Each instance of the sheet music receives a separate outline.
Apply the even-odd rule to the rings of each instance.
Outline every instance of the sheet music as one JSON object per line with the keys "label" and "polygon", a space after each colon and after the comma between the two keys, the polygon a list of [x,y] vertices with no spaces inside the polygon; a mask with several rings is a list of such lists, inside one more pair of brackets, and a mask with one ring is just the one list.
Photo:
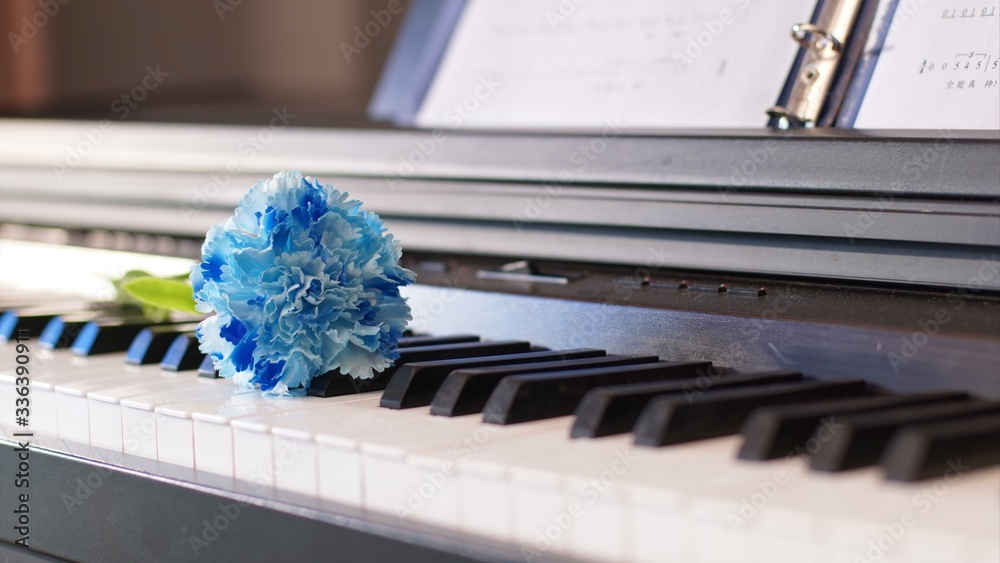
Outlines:
{"label": "sheet music", "polygon": [[672,0],[471,0],[465,9],[449,48],[416,121],[422,127],[545,128],[603,128],[610,124],[627,128],[704,127],[761,127],[768,121],[764,111],[776,102],[798,48],[788,35],[791,24],[810,20],[813,4],[799,0]]}
{"label": "sheet music", "polygon": [[957,2],[946,0],[927,0],[923,2],[900,2],[895,12],[872,76],[854,124],[856,128],[954,129],[1000,129],[1000,0],[981,0]]}

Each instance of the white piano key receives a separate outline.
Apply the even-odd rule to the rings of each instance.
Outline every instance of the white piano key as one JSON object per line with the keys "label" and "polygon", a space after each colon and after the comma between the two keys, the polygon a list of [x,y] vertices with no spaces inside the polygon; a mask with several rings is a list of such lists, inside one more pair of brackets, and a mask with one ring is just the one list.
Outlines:
{"label": "white piano key", "polygon": [[508,490],[512,496],[513,518],[515,525],[512,531],[512,541],[530,550],[539,558],[556,554],[565,554],[569,552],[575,529],[575,521],[564,492],[557,487],[534,486],[523,483],[508,484]]}
{"label": "white piano key", "polygon": [[364,505],[367,509],[446,526],[456,526],[458,513],[455,479],[457,465],[451,461],[440,462],[431,458],[423,458],[415,463],[408,459],[407,453],[434,445],[455,444],[470,433],[479,423],[478,417],[465,417],[461,420],[430,416],[428,407],[398,411],[390,415],[392,431],[378,431],[354,434],[364,469]]}
{"label": "white piano key", "polygon": [[63,349],[39,354],[48,359],[40,363],[32,373],[32,384],[46,388],[52,388],[57,384],[76,379],[86,379],[121,373],[118,368],[127,366],[124,353],[113,353],[87,357],[74,356],[71,351]]}
{"label": "white piano key", "polygon": [[[444,421],[428,415],[426,409],[391,410],[378,407],[379,393],[324,400],[323,408],[306,412],[289,412],[242,418],[232,421],[236,451],[257,451],[267,448],[265,433],[269,431],[274,435],[272,450],[278,452],[287,451],[286,460],[279,464],[282,471],[274,471],[274,484],[280,488],[360,506],[364,505],[363,496],[361,447],[364,440],[369,439],[382,444],[386,438],[399,439],[398,445],[420,444],[420,439],[443,443],[440,431],[454,424],[435,426],[434,430],[419,431],[404,439],[398,438],[418,427],[416,423],[441,425]],[[248,479],[260,470],[260,461],[237,459],[236,474],[243,472],[243,478]],[[317,475],[311,459],[317,459],[321,469]],[[340,399],[341,405],[329,402]],[[402,453],[396,456],[402,463]],[[265,477],[264,482],[269,483],[271,478]]]}
{"label": "white piano key", "polygon": [[360,451],[348,449],[345,451],[344,444],[340,444],[328,438],[324,440],[317,440],[317,457],[319,465],[319,470],[318,490],[319,498],[358,507],[363,506],[364,482],[363,477],[364,471]]}
{"label": "white piano key", "polygon": [[329,407],[325,406],[316,410],[291,412],[276,416],[252,417],[234,421],[234,436],[239,432],[241,442],[246,442],[241,447],[250,447],[251,441],[261,441],[261,448],[267,439],[267,431],[271,434],[273,452],[287,451],[295,456],[286,458],[282,465],[282,471],[275,473],[274,486],[280,489],[310,496],[319,496],[318,453],[314,439],[315,435],[314,428],[323,429],[336,422],[337,417],[342,417],[343,411],[336,406],[349,402],[377,404],[382,392],[373,392],[353,396],[325,399],[331,402]]}
{"label": "white piano key", "polygon": [[86,443],[90,441],[90,425],[89,421],[90,403],[98,401],[117,405],[123,397],[194,384],[196,379],[195,372],[173,372],[161,370],[158,365],[133,367],[120,377],[102,378],[57,385],[55,391],[58,414],[58,431],[61,438]]}
{"label": "white piano key", "polygon": [[457,529],[469,534],[485,537],[503,542],[510,541],[515,525],[511,496],[503,475],[499,472],[494,475],[460,470],[457,477],[457,487],[460,493],[458,501],[459,519]]}
{"label": "white piano key", "polygon": [[[230,422],[236,418],[322,406],[325,400],[313,397],[268,397],[258,391],[254,393],[240,393],[155,407],[156,418],[157,448],[164,445],[172,463],[233,477],[235,475],[233,461],[233,442]],[[196,452],[212,449],[214,461],[203,467],[198,466]]]}
{"label": "white piano key", "polygon": [[695,561],[693,547],[689,545],[687,538],[691,535],[684,530],[688,522],[682,515],[679,507],[681,495],[679,491],[666,491],[656,486],[645,487],[633,483],[624,485],[626,520],[630,524],[625,530],[626,557],[630,560],[642,562],[677,561]]}
{"label": "white piano key", "polygon": [[[390,411],[395,413],[410,412],[416,419],[405,424],[397,424],[395,432],[371,432],[356,436],[354,442],[337,441],[317,436],[325,451],[338,448],[344,456],[351,455],[351,448],[360,448],[366,473],[368,465],[377,463],[384,477],[380,480],[366,480],[365,508],[396,514],[402,506],[408,518],[457,528],[476,516],[464,509],[463,497],[468,492],[461,478],[460,463],[470,457],[475,458],[479,450],[493,442],[501,442],[540,432],[562,422],[552,420],[533,423],[505,426],[482,424],[480,415],[453,418],[425,416],[426,409],[410,409],[406,411]],[[488,505],[494,522],[510,522],[505,515],[511,495],[504,495],[504,506],[480,504],[479,510]],[[505,526],[498,530],[495,525],[489,529],[492,534],[507,537],[510,530]],[[383,479],[396,484],[391,488],[379,487]],[[434,490],[430,496],[420,493],[429,488]],[[486,471],[497,469],[491,466]]]}
{"label": "white piano key", "polygon": [[104,390],[147,385],[155,382],[180,379],[191,380],[197,375],[195,371],[178,372],[166,370],[162,370],[158,364],[139,366],[129,365],[123,363],[102,367],[101,373],[86,373],[72,374],[68,377],[58,377],[39,383],[39,386],[53,389],[58,393],[64,393],[76,396],[87,396],[93,392],[100,392]]}
{"label": "white piano key", "polygon": [[[313,425],[309,430],[314,432],[319,451],[319,497],[340,502],[359,503],[367,509],[397,515],[406,511],[411,493],[427,487],[430,480],[424,473],[408,465],[406,456],[409,452],[432,447],[452,447],[472,438],[480,431],[487,433],[478,417],[445,418],[429,416],[427,408],[396,410],[379,408],[375,402],[344,405],[357,413],[346,412]],[[454,525],[458,515],[457,496],[450,491],[435,498],[436,511],[423,515],[421,510],[410,510],[406,515],[428,521],[450,520]],[[378,478],[367,479],[369,462],[381,472]],[[361,475],[352,474],[344,468],[361,469]],[[286,424],[277,424],[274,433],[281,433]],[[456,499],[446,503],[445,498]]]}
{"label": "white piano key", "polygon": [[[739,553],[741,558],[751,560],[764,548],[752,531],[759,521],[751,518],[746,526],[739,525],[740,509],[743,498],[754,498],[760,490],[758,485],[775,477],[775,468],[741,462],[735,458],[739,439],[732,436],[661,448],[634,448],[637,464],[621,477],[627,498],[627,510],[638,527],[649,530],[651,521],[661,525],[674,524],[673,530],[680,530],[669,543],[647,535],[630,542],[637,559],[649,560],[660,548],[684,560],[713,560]],[[809,560],[809,554],[801,553],[802,560]],[[656,505],[650,505],[650,499],[657,499]]]}
{"label": "white piano key", "polygon": [[[375,455],[366,455],[365,462],[366,473],[372,474],[372,468],[377,464],[384,464],[388,478],[398,478],[400,471],[406,471],[406,476],[398,482],[407,485],[404,496],[390,497],[381,502],[383,506],[392,506],[397,515],[402,519],[411,518],[448,529],[457,529],[461,514],[460,502],[461,488],[456,464],[414,454],[409,454],[401,468],[396,460],[381,458]],[[370,500],[372,487],[369,485],[366,494]],[[374,478],[367,478],[366,483],[375,482]],[[370,506],[376,503],[369,501]]]}
{"label": "white piano key", "polygon": [[233,474],[235,478],[256,483],[264,487],[276,487],[280,481],[283,489],[303,494],[316,495],[316,449],[308,430],[296,425],[296,430],[273,435],[275,418],[285,421],[295,419],[313,424],[325,425],[327,421],[347,417],[356,412],[359,405],[376,405],[381,392],[317,399],[307,408],[268,415],[236,418],[232,420]]}
{"label": "white piano key", "polygon": [[167,416],[159,416],[154,413],[156,419],[155,432],[152,438],[144,441],[142,448],[152,450],[153,458],[165,462],[172,463],[186,467],[194,467],[194,441],[192,425],[190,419]]}
{"label": "white piano key", "polygon": [[[33,382],[31,387],[32,401],[35,406],[35,414],[40,432],[51,435],[59,435],[59,414],[60,404],[55,384],[68,378],[54,377],[44,381]],[[92,384],[109,379],[111,374],[127,369],[123,361],[122,363],[97,368],[93,367],[82,368],[76,367],[66,367],[67,371],[72,371],[72,379],[79,381],[85,381]]]}
{"label": "white piano key", "polygon": [[[69,375],[85,378],[98,378],[124,365],[124,354],[113,354],[93,359],[73,358],[69,351],[60,350],[51,355],[53,360],[40,369],[34,365],[29,375],[30,381],[29,393],[30,429],[35,432],[54,436],[58,434],[57,407],[55,392],[50,382]],[[17,394],[15,387],[17,376],[15,371],[0,372],[0,400],[4,401],[4,410],[3,423],[13,430],[15,426],[14,409],[7,410],[6,405],[13,405]]]}
{"label": "white piano key", "polygon": [[[469,459],[460,460],[463,502],[462,520],[471,531],[478,534],[488,533],[498,525],[495,513],[480,518],[484,504],[474,501],[478,496],[513,499],[505,503],[490,506],[491,511],[506,509],[512,511],[508,519],[514,526],[506,540],[528,545],[540,551],[571,554],[585,558],[599,552],[602,558],[618,559],[624,557],[627,533],[625,523],[633,518],[633,511],[623,507],[626,492],[618,489],[642,463],[691,472],[699,472],[699,465],[706,457],[731,456],[735,453],[730,444],[711,443],[670,449],[632,448],[627,436],[595,440],[572,440],[568,438],[570,421],[569,417],[536,423],[539,430],[519,438],[491,439],[480,446]],[[446,459],[453,455],[446,450],[428,453]],[[595,536],[587,531],[604,528],[604,533]],[[477,488],[485,484],[487,488],[482,492]],[[502,428],[508,431],[522,425]],[[668,480],[661,474],[660,481]]]}
{"label": "white piano key", "polygon": [[[312,497],[318,496],[318,486],[317,469],[318,461],[315,447],[306,447],[301,444],[310,442],[287,436],[275,435],[272,438],[272,444],[268,451],[272,452],[287,452],[287,457],[282,463],[282,470],[275,473],[275,487],[280,489]],[[234,435],[239,431],[234,430]]]}
{"label": "white piano key", "polygon": [[[232,381],[197,377],[184,377],[176,380],[169,385],[161,383],[144,387],[132,386],[109,392],[91,392],[88,399],[91,410],[91,444],[104,447],[157,459],[155,407],[162,405],[256,391],[235,386]],[[98,422],[95,416],[96,411],[106,412],[106,418],[113,419],[117,415],[120,427],[116,435],[112,427]]]}
{"label": "white piano key", "polygon": [[399,414],[390,417],[393,431],[360,433],[355,436],[365,470],[364,487],[365,508],[448,527],[456,527],[458,518],[457,465],[454,461],[443,461],[426,457],[411,459],[408,454],[428,447],[458,444],[481,424],[478,417],[445,418],[431,416],[427,407],[394,412]]}
{"label": "white piano key", "polygon": [[[968,472],[958,478],[944,479],[931,479],[920,483],[908,484],[892,483],[912,491],[919,486],[921,499],[939,498],[938,502],[930,501],[933,508],[920,513],[926,504],[915,507],[920,516],[914,527],[921,533],[913,534],[913,540],[900,552],[908,555],[919,553],[940,557],[943,552],[942,546],[950,544],[957,545],[962,539],[960,552],[962,561],[1000,561],[1000,542],[997,537],[997,532],[1000,528],[1000,467],[991,467]],[[939,543],[938,538],[950,538]],[[911,505],[917,494],[913,493]]]}
{"label": "white piano key", "polygon": [[812,524],[812,534],[803,539],[815,546],[830,541],[842,546],[847,552],[864,560],[879,556],[906,559],[948,560],[955,558],[964,561],[978,560],[978,554],[993,556],[983,545],[996,545],[996,531],[1000,524],[1000,468],[993,467],[969,473],[949,483],[940,478],[914,483],[895,483],[885,481],[877,470],[871,468],[835,474],[804,472],[802,478],[790,483],[761,510],[758,533],[772,535],[779,532],[771,515],[776,512],[807,520]]}
{"label": "white piano key", "polygon": [[[492,477],[510,500],[504,505],[510,512],[509,520],[513,525],[506,540],[518,543],[538,556],[571,553],[581,518],[587,518],[592,522],[609,515],[609,505],[602,505],[600,515],[592,507],[597,498],[588,481],[599,476],[614,460],[614,452],[591,451],[589,457],[576,454],[579,444],[569,439],[570,417],[523,425],[513,425],[504,429],[513,430],[521,426],[536,426],[537,430],[507,439],[492,439],[484,443],[469,458],[459,461],[462,474],[478,474],[481,480]],[[620,521],[600,524],[612,527],[601,535],[602,541],[584,556],[615,560],[621,558]],[[474,514],[464,513],[462,517],[474,527],[484,509],[481,505]],[[552,463],[576,472],[579,479],[570,481],[567,474],[554,467]],[[471,484],[462,489],[462,494],[478,495]]]}
{"label": "white piano key", "polygon": [[91,445],[123,453],[123,439],[125,423],[118,405],[101,402],[88,403],[89,415],[89,436]]}
{"label": "white piano key", "polygon": [[[319,458],[313,436],[319,432],[332,432],[339,436],[357,428],[371,429],[378,423],[378,418],[370,415],[380,415],[378,404],[381,392],[351,396],[335,397],[321,400],[323,404],[307,411],[280,413],[233,420],[234,477],[240,479],[253,481],[269,487],[275,487],[279,479],[287,486],[291,478],[285,471],[286,467],[307,477],[311,476],[313,485],[300,482],[287,490],[307,491],[318,488],[318,480],[315,475],[315,467],[311,471],[307,460]],[[335,479],[343,475],[345,468],[358,466],[356,461],[350,460],[341,464],[333,473]],[[256,459],[253,453],[261,450],[273,452],[271,460]],[[359,479],[357,475],[345,478],[345,482],[353,483]]]}

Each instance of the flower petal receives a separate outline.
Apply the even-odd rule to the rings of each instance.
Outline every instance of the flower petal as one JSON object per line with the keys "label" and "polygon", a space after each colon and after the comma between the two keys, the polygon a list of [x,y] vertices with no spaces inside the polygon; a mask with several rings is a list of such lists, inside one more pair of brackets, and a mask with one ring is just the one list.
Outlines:
{"label": "flower petal", "polygon": [[240,201],[233,216],[210,229],[202,249],[203,262],[192,270],[191,276],[198,310],[217,313],[200,324],[197,332],[203,352],[211,354],[221,374],[244,386],[258,385],[269,394],[299,393],[315,377],[333,369],[358,378],[367,378],[391,365],[398,356],[396,345],[410,317],[410,309],[397,289],[414,281],[413,273],[398,265],[401,249],[376,214],[363,210],[359,201],[298,172],[283,172],[257,183]]}

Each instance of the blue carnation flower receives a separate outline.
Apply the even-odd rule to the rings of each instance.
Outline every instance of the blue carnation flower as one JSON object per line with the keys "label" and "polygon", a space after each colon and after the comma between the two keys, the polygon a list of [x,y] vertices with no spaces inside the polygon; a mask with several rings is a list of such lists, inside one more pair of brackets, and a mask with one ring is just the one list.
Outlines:
{"label": "blue carnation flower", "polygon": [[388,367],[398,358],[397,345],[411,312],[398,288],[414,281],[414,274],[398,264],[402,251],[376,214],[363,210],[359,201],[298,172],[280,172],[268,181],[260,181],[241,199],[233,217],[210,229],[202,249],[203,262],[193,268],[191,276],[198,311],[215,314],[202,322],[197,330],[201,350],[212,357],[221,375],[249,388],[259,383],[261,390],[283,395],[293,388],[308,386],[311,379],[333,369],[363,380]]}

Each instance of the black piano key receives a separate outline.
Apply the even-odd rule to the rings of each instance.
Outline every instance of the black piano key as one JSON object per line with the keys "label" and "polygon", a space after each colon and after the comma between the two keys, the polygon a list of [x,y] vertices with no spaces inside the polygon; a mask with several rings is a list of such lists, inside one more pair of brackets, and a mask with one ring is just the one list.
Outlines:
{"label": "black piano key", "polygon": [[217,369],[215,369],[214,363],[210,355],[205,355],[202,361],[198,368],[198,373],[199,377],[212,378],[220,378],[220,375]]}
{"label": "black piano key", "polygon": [[503,366],[605,356],[605,351],[593,349],[534,352],[528,353],[446,360],[431,362],[417,362],[404,365],[393,375],[380,400],[380,406],[388,408],[399,409],[410,408],[429,405],[448,374],[454,370],[496,366]]}
{"label": "black piano key", "polygon": [[528,341],[494,341],[492,342],[475,342],[404,348],[398,350],[400,356],[394,365],[366,380],[360,380],[335,370],[326,373],[314,378],[307,391],[308,396],[331,397],[385,389],[392,376],[399,367],[408,363],[483,356],[522,353],[530,352],[531,346]]}
{"label": "black piano key", "polygon": [[126,363],[134,365],[144,365],[158,363],[164,360],[164,356],[180,334],[193,334],[197,324],[180,324],[176,325],[155,326],[143,329],[134,338],[126,351]]}
{"label": "black piano key", "polygon": [[914,481],[945,476],[949,474],[960,475],[977,468],[1000,464],[1000,413],[993,413],[950,421],[902,427],[894,434],[880,459],[880,465],[887,479],[902,481]]}
{"label": "black piano key", "polygon": [[904,426],[942,421],[951,421],[983,414],[1000,412],[1000,401],[967,400],[898,408],[875,412],[845,416],[837,420],[833,428],[831,438],[821,443],[811,459],[811,468],[822,471],[838,471],[852,469],[877,463],[894,432]]}
{"label": "black piano key", "polygon": [[641,412],[652,398],[673,393],[682,393],[686,396],[705,392],[709,389],[721,389],[796,381],[803,379],[801,373],[785,371],[725,375],[681,381],[669,381],[601,387],[592,390],[586,394],[575,411],[575,419],[571,431],[571,438],[593,438],[630,432]]}
{"label": "black piano key", "polygon": [[84,312],[76,314],[56,316],[49,321],[39,335],[37,343],[40,348],[52,350],[71,347],[88,323],[99,320],[109,323],[146,323],[142,326],[151,325],[143,317],[135,315],[120,315],[97,312]]}
{"label": "black piano key", "polygon": [[652,399],[642,412],[633,431],[636,445],[662,446],[722,436],[736,433],[746,418],[754,409],[768,405],[832,399],[841,397],[861,395],[868,389],[864,380],[808,381],[742,389],[711,390],[699,395],[686,397],[666,396]]}
{"label": "black piano key", "polygon": [[661,362],[631,366],[621,366],[547,373],[515,375],[504,378],[496,387],[483,409],[483,422],[497,424],[513,424],[572,414],[582,398],[587,392],[599,386],[690,378],[712,374],[712,362],[702,361],[698,362]]}
{"label": "black piano key", "polygon": [[7,310],[0,317],[0,342],[10,341],[19,330],[24,331],[31,337],[38,337],[48,322],[57,315],[56,313],[22,314],[16,310]]}
{"label": "black piano key", "polygon": [[172,371],[185,371],[199,369],[204,362],[206,356],[199,349],[199,344],[196,335],[188,333],[181,333],[174,338],[170,346],[166,352],[160,364],[162,369]]}
{"label": "black piano key", "polygon": [[84,325],[79,334],[73,342],[71,349],[74,354],[84,356],[126,351],[134,338],[144,329],[150,326],[149,322],[142,320],[130,320],[123,322],[116,320],[99,319],[91,321]]}
{"label": "black piano key", "polygon": [[95,315],[86,314],[82,315],[64,316],[58,316],[51,319],[42,330],[38,338],[38,343],[39,347],[47,349],[59,349],[68,348],[76,338],[84,326],[95,318],[98,318]]}
{"label": "black piano key", "polygon": [[496,387],[505,377],[522,374],[574,370],[592,367],[604,367],[654,363],[659,361],[658,356],[606,356],[601,357],[496,367],[457,370],[450,373],[439,388],[432,401],[430,410],[431,414],[443,416],[460,416],[482,412],[490,396]]}
{"label": "black piano key", "polygon": [[[741,431],[746,438],[737,457],[747,460],[768,460],[808,451],[804,448],[823,418],[866,412],[902,406],[936,402],[960,400],[967,397],[966,393],[957,391],[944,391],[907,395],[890,395],[843,399],[834,401],[774,406],[757,409],[748,418]],[[836,420],[829,419],[828,424]]]}
{"label": "black piano key", "polygon": [[0,316],[0,342],[12,339],[17,331],[26,331],[31,338],[37,339],[48,323],[54,318],[61,315],[75,315],[81,312],[92,315],[121,312],[117,306],[97,305],[79,301],[74,299],[69,301],[16,306],[4,310]]}
{"label": "black piano key", "polygon": [[456,334],[458,335],[435,336],[424,335],[416,336],[404,336],[398,340],[398,347],[402,348],[422,346],[429,346],[460,343],[475,342],[480,342],[480,337],[476,335],[466,334]]}

